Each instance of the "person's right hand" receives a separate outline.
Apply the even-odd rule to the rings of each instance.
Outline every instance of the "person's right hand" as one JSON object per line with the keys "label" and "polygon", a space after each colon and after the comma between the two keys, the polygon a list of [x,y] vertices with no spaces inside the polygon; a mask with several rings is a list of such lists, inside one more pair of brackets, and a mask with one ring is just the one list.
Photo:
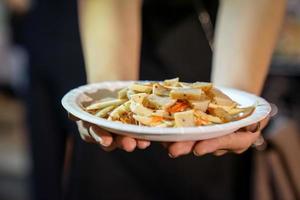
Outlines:
{"label": "person's right hand", "polygon": [[127,136],[116,135],[100,128],[100,127],[90,123],[86,122],[83,121],[69,114],[69,118],[72,120],[76,121],[81,138],[86,142],[95,143],[99,144],[102,149],[106,151],[111,151],[117,148],[123,149],[124,150],[128,152],[132,152],[133,151],[137,148],[141,149],[145,149],[150,145],[150,141],[142,140],[135,139]]}

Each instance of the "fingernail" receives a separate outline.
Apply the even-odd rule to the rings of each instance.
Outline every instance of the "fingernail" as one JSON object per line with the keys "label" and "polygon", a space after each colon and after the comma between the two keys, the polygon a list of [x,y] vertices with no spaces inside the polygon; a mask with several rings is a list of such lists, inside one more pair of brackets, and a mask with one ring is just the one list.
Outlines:
{"label": "fingernail", "polygon": [[213,154],[216,156],[221,156],[227,153],[227,150],[218,150]]}
{"label": "fingernail", "polygon": [[271,103],[270,106],[271,104],[271,111],[270,115],[271,117],[275,116],[278,112],[278,108],[275,104]]}
{"label": "fingernail", "polygon": [[168,153],[168,156],[171,158],[176,158],[170,153]]}
{"label": "fingernail", "polygon": [[92,127],[92,125],[89,129],[89,132],[93,138],[94,138],[96,142],[101,144],[101,145],[105,146],[105,144],[103,144],[103,141],[101,137],[96,134]]}
{"label": "fingernail", "polygon": [[199,151],[194,151],[196,150],[193,151],[194,155],[198,157],[201,156],[202,156],[208,152],[204,149],[203,149]]}
{"label": "fingernail", "polygon": [[124,149],[124,151],[129,152],[129,153],[134,151],[135,149],[136,148],[132,148],[128,149]]}
{"label": "fingernail", "polygon": [[100,144],[105,147],[109,147],[111,144],[112,143],[107,143],[106,141],[101,138],[101,140]]}
{"label": "fingernail", "polygon": [[149,142],[146,146],[146,148],[150,146],[151,143]]}

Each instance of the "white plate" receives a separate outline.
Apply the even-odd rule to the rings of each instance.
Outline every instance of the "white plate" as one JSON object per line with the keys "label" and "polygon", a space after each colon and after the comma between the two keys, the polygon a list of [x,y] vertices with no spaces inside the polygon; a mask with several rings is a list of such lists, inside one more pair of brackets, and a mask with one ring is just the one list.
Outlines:
{"label": "white plate", "polygon": [[233,132],[241,128],[258,122],[268,116],[271,111],[271,107],[269,103],[262,98],[246,92],[235,89],[223,87],[217,87],[242,106],[248,106],[257,105],[255,111],[249,117],[236,121],[227,123],[207,126],[176,128],[163,128],[139,126],[135,125],[123,124],[120,122],[115,122],[96,117],[86,112],[82,109],[82,105],[88,104],[90,102],[94,99],[99,99],[105,97],[115,95],[114,91],[127,86],[133,81],[115,81],[113,82],[102,82],[94,84],[91,84],[79,87],[70,91],[63,97],[62,102],[63,107],[70,113],[78,118],[99,126],[111,132],[122,135],[127,135],[136,138],[157,141],[179,141],[202,140],[222,136]]}

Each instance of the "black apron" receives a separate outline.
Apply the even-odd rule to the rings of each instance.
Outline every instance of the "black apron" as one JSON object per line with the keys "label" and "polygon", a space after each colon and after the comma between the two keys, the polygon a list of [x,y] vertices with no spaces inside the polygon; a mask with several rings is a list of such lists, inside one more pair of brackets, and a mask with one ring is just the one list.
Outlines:
{"label": "black apron", "polygon": [[[209,155],[200,158],[190,155],[174,159],[169,158],[167,152],[159,143],[153,142],[147,150],[137,150],[132,153],[127,153],[121,150],[116,150],[109,153],[103,151],[96,145],[88,144],[82,141],[73,124],[69,124],[64,111],[59,106],[59,98],[69,89],[84,82],[83,64],[78,35],[74,32],[78,31],[74,5],[75,1],[64,1],[64,3],[56,2],[64,12],[53,9],[48,15],[53,15],[60,19],[57,26],[50,30],[55,34],[46,34],[50,31],[42,31],[39,42],[46,43],[50,49],[45,49],[42,45],[35,44],[31,49],[35,50],[32,54],[33,60],[32,74],[42,83],[43,97],[34,100],[40,107],[30,107],[34,110],[30,116],[34,138],[40,138],[42,130],[49,134],[63,136],[67,130],[74,132],[75,141],[72,164],[66,188],[65,198],[74,200],[88,199],[86,200],[113,199],[221,199],[249,199],[250,167],[250,153],[241,156],[229,155],[217,158]],[[184,81],[209,81],[212,54],[196,13],[193,2],[183,3],[179,1],[172,2],[146,1],[143,7],[143,33],[141,59],[140,80],[160,80],[168,78],[179,77]],[[60,139],[61,149],[56,152],[58,143],[55,137],[49,144],[44,142],[42,147],[40,139],[35,139],[33,143],[38,147],[32,152],[47,153],[47,148],[52,145],[54,150],[52,160],[45,160],[40,156],[36,156],[37,165],[49,165],[41,167],[37,172],[41,175],[48,173],[47,179],[51,180],[51,185],[45,185],[46,179],[39,181],[49,198],[55,193],[59,194],[59,182],[61,178],[62,156],[63,150],[62,139]],[[42,113],[43,106],[50,106],[46,113]],[[50,162],[55,159],[61,161],[54,164]],[[39,51],[41,47],[45,52],[42,56]],[[72,25],[61,27],[64,23],[69,23]],[[36,94],[37,90],[33,88],[31,94]],[[37,128],[37,124],[43,124],[43,127]],[[51,17],[44,19],[52,22]],[[45,94],[50,100],[45,101]],[[51,128],[55,123],[58,128]],[[45,122],[53,120],[53,124]],[[53,165],[56,170],[49,169]],[[71,35],[75,36],[70,38],[66,37]],[[49,3],[54,7],[55,3]],[[62,33],[56,30],[61,29]],[[42,114],[48,117],[41,117]],[[38,14],[42,16],[43,12]]]}
{"label": "black apron", "polygon": [[[250,199],[249,189],[250,183],[250,163],[248,153],[242,156],[228,155],[222,157],[206,156],[198,158],[193,155],[184,156],[176,159],[169,158],[167,152],[159,143],[153,142],[147,150],[137,150],[131,154],[118,150],[108,153],[103,151],[96,145],[90,145],[78,140],[75,167],[71,181],[71,199],[180,199],[229,199]],[[184,81],[209,81],[211,65],[212,53],[200,24],[193,4],[185,4],[169,3],[155,1],[151,3],[146,2],[143,8],[143,32],[140,79],[145,80],[160,80],[177,77]]]}

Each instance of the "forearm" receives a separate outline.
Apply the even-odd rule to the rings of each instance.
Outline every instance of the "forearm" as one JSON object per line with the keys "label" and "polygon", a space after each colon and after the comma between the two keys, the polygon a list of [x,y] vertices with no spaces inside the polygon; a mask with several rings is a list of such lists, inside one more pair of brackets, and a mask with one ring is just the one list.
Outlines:
{"label": "forearm", "polygon": [[140,51],[140,15],[141,9],[140,0],[78,0],[79,4],[79,12],[80,32],[88,82],[95,82],[107,80],[134,80],[138,78],[139,59]]}
{"label": "forearm", "polygon": [[213,63],[212,80],[215,84],[238,88],[257,94],[261,92],[273,52],[284,15],[285,7],[285,0],[276,0],[278,1],[268,0],[242,1],[241,0],[221,0],[218,16],[215,37],[215,50],[213,58]]}

